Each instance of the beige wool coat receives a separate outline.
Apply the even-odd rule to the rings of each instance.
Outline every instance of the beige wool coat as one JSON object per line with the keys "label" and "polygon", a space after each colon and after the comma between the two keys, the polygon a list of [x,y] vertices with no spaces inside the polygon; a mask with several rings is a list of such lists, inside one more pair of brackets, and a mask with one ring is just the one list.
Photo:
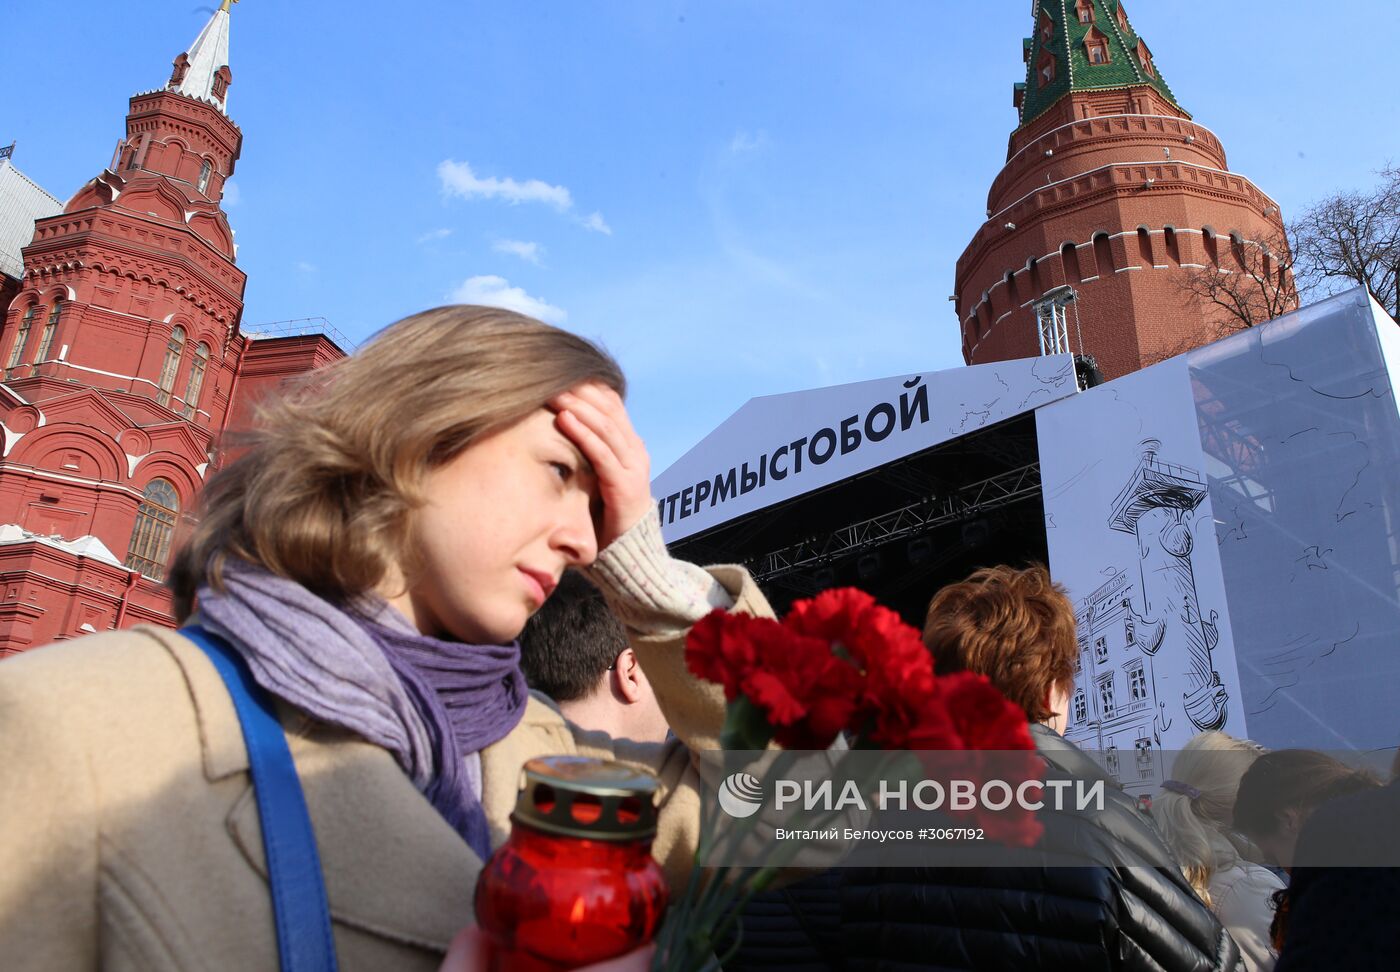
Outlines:
{"label": "beige wool coat", "polygon": [[[145,627],[49,646],[0,663],[0,969],[16,970],[276,970],[277,951],[259,822],[241,730],[230,698],[212,664],[193,643],[169,630]],[[386,750],[284,706],[281,716],[318,839],[340,967],[345,970],[436,970],[453,935],[472,920],[473,888],[482,863],[416,789]],[[673,884],[687,873],[696,847],[702,782],[688,750],[717,748],[725,704],[718,686],[693,679],[683,660],[684,630],[634,640],[634,647],[679,741],[662,745],[634,743],[576,729],[549,707],[532,698],[521,722],[505,739],[482,752],[483,802],[497,846],[505,838],[523,761],[552,752],[598,756],[645,766],[660,775],[660,828],[653,850]],[[736,568],[715,568],[712,572],[737,600],[735,610],[766,615],[769,606],[744,572]]]}

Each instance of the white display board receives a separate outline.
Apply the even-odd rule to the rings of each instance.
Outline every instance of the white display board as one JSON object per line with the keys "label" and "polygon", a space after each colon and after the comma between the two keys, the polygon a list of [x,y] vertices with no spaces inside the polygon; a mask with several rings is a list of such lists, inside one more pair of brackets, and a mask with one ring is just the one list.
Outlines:
{"label": "white display board", "polygon": [[1050,569],[1075,600],[1080,630],[1080,668],[1067,736],[1088,748],[1104,750],[1124,785],[1148,791],[1157,751],[1177,748],[1198,731],[1215,727],[1274,747],[1383,749],[1400,743],[1400,708],[1393,697],[1400,682],[1400,413],[1397,409],[1400,330],[1362,291],[1328,300],[1037,411]]}
{"label": "white display board", "polygon": [[1205,729],[1245,732],[1227,601],[1217,551],[1215,529],[1186,361],[1178,358],[1127,376],[1036,411],[1050,569],[1075,602],[1080,652],[1066,738],[1101,752],[1108,768],[1132,791],[1139,781],[1154,788],[1162,773],[1162,751],[1176,749]]}
{"label": "white display board", "polygon": [[1070,395],[1077,391],[1072,356],[1065,354],[893,377],[752,399],[653,481],[653,495],[658,498],[664,538],[671,543],[775,504],[830,485]]}

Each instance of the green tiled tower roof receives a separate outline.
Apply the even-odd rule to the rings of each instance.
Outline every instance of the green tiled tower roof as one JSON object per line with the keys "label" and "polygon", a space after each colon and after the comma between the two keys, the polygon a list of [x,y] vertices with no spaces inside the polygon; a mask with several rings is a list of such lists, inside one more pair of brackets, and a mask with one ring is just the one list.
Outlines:
{"label": "green tiled tower roof", "polygon": [[[1119,0],[1035,0],[1033,34],[1022,40],[1027,68],[1025,83],[1016,85],[1021,127],[1033,121],[1069,92],[1120,88],[1147,84],[1180,108],[1157,68],[1146,46],[1131,25]],[[1052,78],[1043,82],[1041,70],[1053,59]],[[1081,22],[1080,11],[1087,8],[1091,11],[1090,23]],[[1101,50],[1101,64],[1091,61],[1093,47]]]}

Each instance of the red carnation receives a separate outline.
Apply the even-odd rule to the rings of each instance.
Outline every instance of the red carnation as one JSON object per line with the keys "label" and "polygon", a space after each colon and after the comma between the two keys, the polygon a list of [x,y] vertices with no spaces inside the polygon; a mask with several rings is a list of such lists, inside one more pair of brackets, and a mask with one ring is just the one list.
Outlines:
{"label": "red carnation", "polygon": [[863,628],[865,615],[878,605],[869,594],[854,588],[843,588],[824,591],[812,598],[796,601],[783,621],[784,626],[800,634],[822,638],[830,642],[841,642]]}
{"label": "red carnation", "polygon": [[699,678],[723,685],[727,702],[732,702],[740,693],[740,677],[755,665],[754,640],[748,634],[749,623],[759,620],[743,614],[731,613],[717,608],[692,626],[686,640],[686,660],[688,668]]}
{"label": "red carnation", "polygon": [[798,633],[827,639],[838,653],[845,653],[864,670],[864,687],[853,709],[853,722],[847,727],[858,733],[870,733],[873,740],[889,748],[901,748],[909,726],[915,721],[917,710],[933,689],[933,671],[930,657],[917,631],[905,623],[897,613],[877,604],[871,596],[853,588],[828,590],[812,598],[795,603],[783,624]]}
{"label": "red carnation", "polygon": [[722,684],[729,703],[741,695],[764,712],[778,743],[788,749],[823,749],[830,745],[837,734],[848,727],[861,694],[862,672],[853,662],[836,654],[827,640],[801,635],[775,621],[715,610],[695,625],[686,641],[687,666],[699,677]]}
{"label": "red carnation", "polygon": [[[964,776],[978,782],[996,780],[1006,783],[1014,793],[1024,781],[1040,778],[1044,767],[1035,752],[1025,711],[1005,698],[985,676],[967,671],[938,677],[939,708],[947,713],[961,742]],[[998,811],[980,807],[972,815],[989,837],[1013,846],[1031,846],[1041,837],[1043,827],[1034,814],[1013,802],[1009,808]]]}
{"label": "red carnation", "polygon": [[985,676],[969,672],[959,672],[938,677],[937,684],[943,707],[951,714],[954,727],[963,744],[962,748],[977,750],[1029,750],[1034,748],[1025,711],[1008,700]]}
{"label": "red carnation", "polygon": [[985,678],[964,672],[935,678],[931,657],[916,630],[864,592],[849,588],[828,591],[796,603],[783,622],[715,611],[694,625],[687,640],[686,663],[697,676],[721,684],[730,703],[742,696],[764,713],[778,743],[789,749],[819,749],[828,746],[839,731],[848,730],[883,749],[1032,751],[1025,713],[1005,699]]}

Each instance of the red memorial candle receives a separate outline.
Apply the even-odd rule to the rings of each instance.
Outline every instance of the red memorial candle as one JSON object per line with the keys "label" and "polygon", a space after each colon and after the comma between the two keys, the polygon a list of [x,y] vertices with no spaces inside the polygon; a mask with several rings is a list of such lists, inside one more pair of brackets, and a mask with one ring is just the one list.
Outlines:
{"label": "red memorial candle", "polygon": [[650,941],[664,916],[668,895],[664,877],[650,853],[656,829],[655,776],[619,763],[581,757],[553,756],[527,761],[508,841],[492,855],[480,875],[475,898],[476,917],[486,939],[489,972],[555,972],[623,955]]}

